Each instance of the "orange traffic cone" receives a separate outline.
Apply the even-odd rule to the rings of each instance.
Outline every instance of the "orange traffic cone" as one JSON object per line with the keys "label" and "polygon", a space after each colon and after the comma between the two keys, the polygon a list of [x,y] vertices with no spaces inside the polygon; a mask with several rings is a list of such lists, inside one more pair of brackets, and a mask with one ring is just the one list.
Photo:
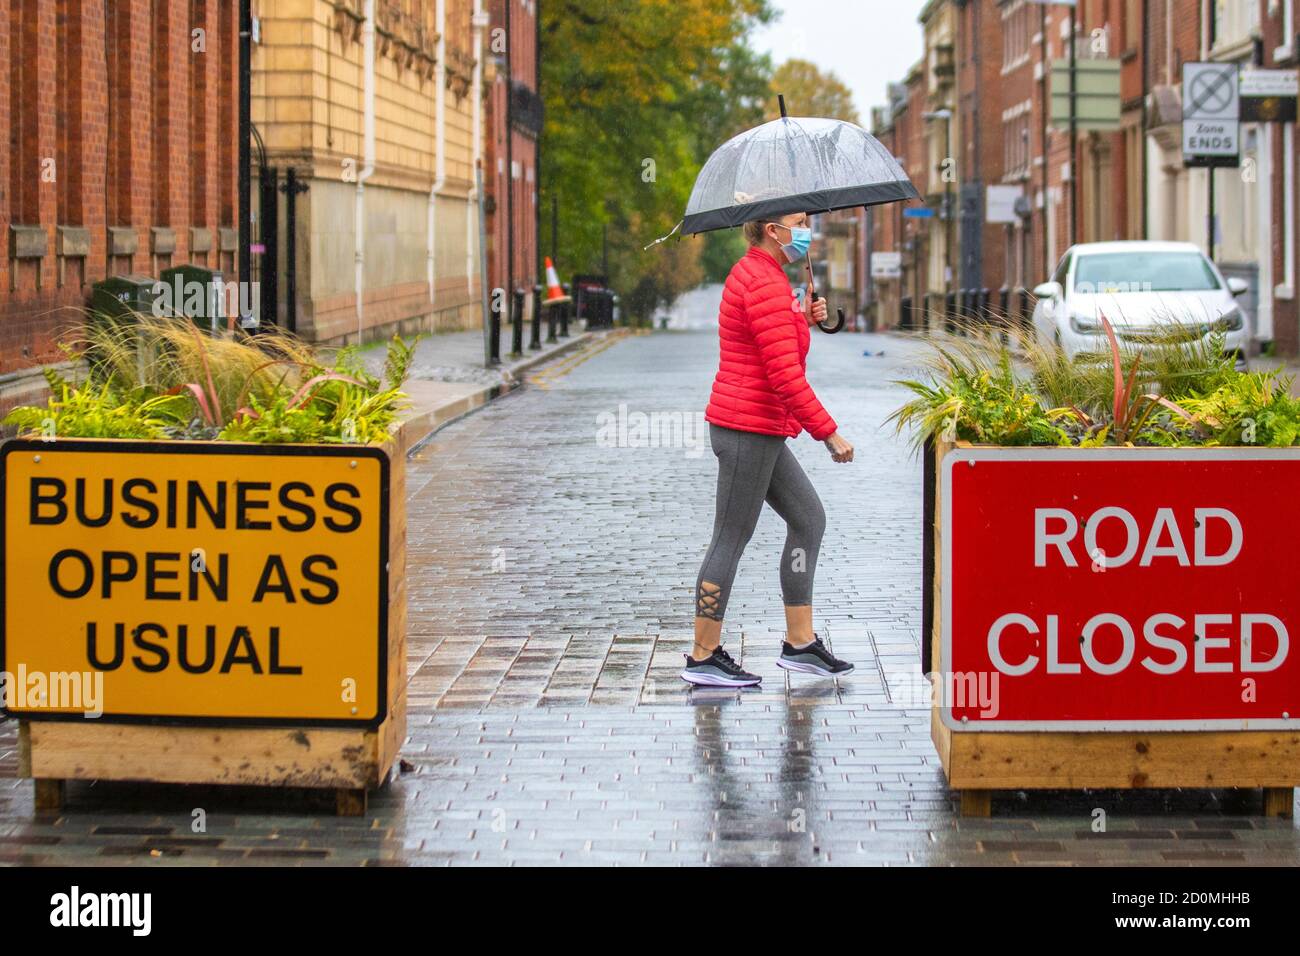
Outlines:
{"label": "orange traffic cone", "polygon": [[545,264],[547,285],[548,286],[546,300],[547,304],[557,301],[568,301],[569,297],[565,295],[552,261],[549,256],[544,259]]}

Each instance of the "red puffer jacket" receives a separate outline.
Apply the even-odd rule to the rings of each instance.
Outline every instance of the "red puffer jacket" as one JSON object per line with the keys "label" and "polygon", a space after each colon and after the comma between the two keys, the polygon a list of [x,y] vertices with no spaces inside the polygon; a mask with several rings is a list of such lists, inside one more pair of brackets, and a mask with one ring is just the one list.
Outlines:
{"label": "red puffer jacket", "polygon": [[811,336],[808,324],[783,269],[768,252],[753,246],[732,269],[725,284],[719,313],[720,365],[704,417],[711,423],[736,430],[794,437],[806,430],[817,440],[824,440],[836,432],[838,426],[823,407],[805,378],[806,358]]}

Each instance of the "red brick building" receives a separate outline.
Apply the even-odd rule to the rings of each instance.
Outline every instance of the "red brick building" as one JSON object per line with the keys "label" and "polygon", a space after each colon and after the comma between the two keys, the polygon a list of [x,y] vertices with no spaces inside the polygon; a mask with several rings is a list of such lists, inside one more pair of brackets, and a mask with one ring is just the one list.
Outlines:
{"label": "red brick building", "polygon": [[[889,90],[890,106],[876,111],[876,130],[898,155],[908,157],[908,171],[918,185],[930,183],[929,205],[935,206],[934,168],[913,163],[918,85],[931,116],[928,140],[933,157],[937,99],[955,103],[956,147],[951,158],[961,196],[957,234],[958,277],[946,287],[920,247],[941,237],[934,220],[904,221],[885,213],[873,215],[872,251],[901,248],[905,258],[903,279],[875,281],[871,294],[885,325],[892,325],[894,287],[935,304],[937,294],[955,288],[1031,288],[1048,277],[1067,248],[1074,242],[1151,238],[1194,242],[1211,252],[1224,274],[1245,280],[1250,290],[1243,298],[1257,344],[1290,356],[1300,351],[1300,320],[1296,306],[1297,220],[1295,124],[1285,117],[1241,122],[1241,167],[1209,171],[1186,166],[1182,152],[1182,72],[1188,61],[1235,63],[1240,70],[1297,70],[1297,0],[1080,0],[1075,7],[1022,0],[932,0],[921,13],[923,62],[909,74],[906,99]],[[1077,59],[1104,59],[1116,62],[1120,81],[1120,129],[1076,133],[1050,122],[1052,63],[1068,57],[1072,25]],[[935,90],[933,65],[952,46],[956,92]],[[989,223],[990,187],[1017,201],[1011,222]],[[955,24],[955,38],[935,28],[935,24]],[[1210,176],[1214,176],[1213,220],[1209,203]]]}
{"label": "red brick building", "polygon": [[0,155],[0,225],[7,253],[0,260],[0,411],[38,396],[43,389],[38,366],[61,358],[55,344],[58,331],[72,323],[88,300],[91,283],[107,276],[136,273],[154,276],[168,266],[192,262],[224,270],[227,279],[235,277],[237,203],[237,3],[209,0],[0,0],[0,128],[8,132]]}
{"label": "red brick building", "polygon": [[[925,296],[923,263],[927,262],[926,232],[917,219],[907,218],[905,210],[919,205],[895,203],[869,209],[871,258],[880,253],[897,253],[901,261],[901,274],[893,278],[872,278],[871,308],[873,325],[879,329],[905,327],[915,320]],[[875,110],[873,121],[875,134],[897,159],[911,181],[921,189],[928,177],[922,114],[926,111],[927,89],[923,64],[917,63],[904,80],[889,87],[889,106]]]}
{"label": "red brick building", "polygon": [[[1300,209],[1296,186],[1298,163],[1294,122],[1266,124],[1269,133],[1264,144],[1271,172],[1266,194],[1261,197],[1261,215],[1270,225],[1271,243],[1260,251],[1261,269],[1266,271],[1268,281],[1261,281],[1260,303],[1271,297],[1271,325],[1275,346],[1280,354],[1294,356],[1300,353],[1300,318],[1296,298],[1296,276],[1300,261],[1296,232]],[[1297,17],[1297,0],[1262,4],[1257,50],[1264,68],[1295,70],[1300,62],[1300,21]]]}
{"label": "red brick building", "polygon": [[[1009,225],[989,223],[984,213],[986,187],[1004,182],[1004,172],[1027,151],[1029,140],[1020,136],[1027,127],[1017,120],[1007,121],[1005,107],[998,116],[991,115],[990,104],[1013,101],[1016,90],[1003,82],[1004,59],[1003,54],[1004,23],[1000,11],[986,4],[970,3],[957,6],[956,69],[956,128],[963,132],[954,157],[961,186],[959,198],[960,252],[956,281],[961,289],[998,290],[1013,271],[1019,246]],[[1012,168],[1013,177],[1023,171],[1019,168]]]}
{"label": "red brick building", "polygon": [[[538,223],[539,219],[539,143],[543,109],[538,91],[538,0],[489,0],[483,6],[491,18],[487,34],[488,54],[494,61],[494,74],[487,93],[484,181],[486,189],[489,285],[490,289],[531,288],[539,281]],[[508,321],[508,312],[502,311],[502,322]]]}

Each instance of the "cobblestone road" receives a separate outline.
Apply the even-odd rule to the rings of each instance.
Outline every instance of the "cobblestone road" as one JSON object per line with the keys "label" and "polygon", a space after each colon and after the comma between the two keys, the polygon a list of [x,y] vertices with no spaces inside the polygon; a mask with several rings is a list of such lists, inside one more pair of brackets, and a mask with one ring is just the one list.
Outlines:
{"label": "cobblestone road", "polygon": [[[441,431],[415,454],[409,473],[410,717],[403,766],[361,819],[337,819],[324,810],[304,810],[301,794],[73,783],[63,815],[33,818],[30,782],[16,779],[15,726],[0,724],[0,862],[192,864],[667,864],[786,863],[861,864],[1296,864],[1300,845],[1293,822],[1261,818],[1258,795],[1210,792],[1008,794],[996,801],[991,820],[960,820],[929,739],[927,713],[914,699],[919,611],[919,463],[882,422],[901,396],[890,381],[908,373],[914,345],[898,337],[815,336],[811,379],[858,452],[856,463],[841,467],[805,435],[794,450],[821,492],[829,518],[816,591],[819,627],[858,670],[839,682],[786,677],[775,667],[782,617],[776,570],[783,525],[766,511],[737,577],[726,625],[727,642],[766,683],[752,693],[691,691],[675,677],[690,641],[691,589],[710,532],[716,466],[699,421],[717,354],[713,332],[678,331],[603,339],[532,374],[530,386]],[[634,448],[654,412],[670,442]],[[207,833],[191,833],[191,810],[207,808]],[[1107,812],[1106,833],[1091,831],[1096,807]]]}

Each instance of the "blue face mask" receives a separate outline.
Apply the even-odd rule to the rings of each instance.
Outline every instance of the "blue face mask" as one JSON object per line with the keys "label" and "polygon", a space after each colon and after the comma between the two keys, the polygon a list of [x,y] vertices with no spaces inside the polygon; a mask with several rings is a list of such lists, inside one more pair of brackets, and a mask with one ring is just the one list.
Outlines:
{"label": "blue face mask", "polygon": [[788,229],[791,234],[791,243],[782,245],[782,250],[788,261],[792,263],[805,257],[810,250],[812,238],[812,229],[805,227],[791,227],[778,223],[774,223],[782,228]]}

